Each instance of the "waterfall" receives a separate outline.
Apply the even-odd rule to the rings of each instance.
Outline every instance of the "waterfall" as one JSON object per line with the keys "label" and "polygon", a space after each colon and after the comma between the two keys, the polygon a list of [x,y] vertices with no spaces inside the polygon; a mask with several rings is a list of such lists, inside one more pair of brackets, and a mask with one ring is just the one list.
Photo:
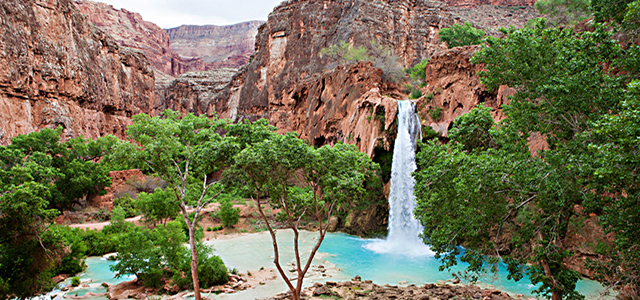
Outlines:
{"label": "waterfall", "polygon": [[423,229],[419,222],[414,216],[413,212],[416,206],[414,191],[414,181],[412,174],[416,169],[415,155],[417,139],[421,137],[421,126],[416,111],[415,104],[411,101],[398,101],[398,130],[393,153],[392,171],[390,183],[389,206],[389,233],[386,240],[378,240],[366,246],[370,250],[382,253],[394,253],[414,256],[419,255],[431,255],[432,253],[419,237]]}

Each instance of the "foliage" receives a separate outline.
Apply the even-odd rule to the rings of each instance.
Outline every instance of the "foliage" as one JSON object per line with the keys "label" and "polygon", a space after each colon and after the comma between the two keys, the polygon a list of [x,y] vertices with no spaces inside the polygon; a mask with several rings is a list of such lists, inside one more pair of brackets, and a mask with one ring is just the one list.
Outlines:
{"label": "foliage", "polygon": [[113,206],[116,207],[120,207],[124,210],[126,219],[127,218],[133,217],[138,214],[138,210],[136,208],[137,203],[136,202],[129,194],[124,194],[122,197],[114,199]]}
{"label": "foliage", "polygon": [[179,206],[176,202],[175,193],[170,187],[164,190],[157,188],[153,193],[148,194],[144,192],[138,194],[138,199],[136,205],[139,211],[144,215],[145,221],[150,222],[160,222],[165,224],[167,220],[173,219],[178,215],[180,210]]}
{"label": "foliage", "polygon": [[[230,142],[231,139],[223,139],[217,131],[226,127],[227,121],[214,118],[210,119],[203,115],[197,117],[191,113],[181,118],[179,113],[167,110],[157,117],[151,117],[144,114],[133,116],[133,123],[127,130],[128,137],[138,143],[138,145],[126,142],[121,143],[115,147],[116,153],[106,158],[115,162],[129,161],[129,165],[137,164],[151,171],[167,184],[167,189],[173,193],[173,202],[181,212],[188,229],[192,260],[190,265],[193,285],[196,300],[201,300],[198,276],[198,263],[196,239],[196,232],[198,217],[203,208],[222,192],[222,185],[218,183],[210,183],[207,179],[208,175],[223,168],[229,161],[237,149],[237,144]],[[194,207],[194,217],[190,219],[187,212],[187,205]],[[159,275],[148,269],[149,281],[153,281]]]}
{"label": "foliage", "polygon": [[417,99],[421,97],[422,96],[422,92],[418,89],[414,89],[409,96],[409,99]]}
{"label": "foliage", "polygon": [[80,285],[80,278],[76,276],[74,277],[72,277],[71,284],[72,286],[76,287]]}
{"label": "foliage", "polygon": [[443,112],[443,108],[439,107],[433,107],[435,108],[430,108],[428,112],[429,114],[429,115],[433,121],[438,121],[442,118]]}
{"label": "foliage", "polygon": [[[126,233],[118,247],[117,263],[109,268],[121,275],[135,275],[142,281],[145,286],[154,287],[160,287],[163,283],[163,279],[171,278],[172,282],[183,289],[193,284],[190,276],[182,276],[190,272],[190,254],[187,248],[183,245],[187,240],[183,233],[182,222],[174,221],[151,230],[140,227],[134,227]],[[227,283],[228,278],[224,264],[220,258],[211,254],[212,249],[204,245],[199,244],[197,248],[199,260],[198,266],[200,286],[207,288],[214,285]]]}
{"label": "foliage", "polygon": [[[293,133],[282,135],[273,133],[270,137],[243,150],[235,157],[235,169],[240,170],[248,184],[256,190],[255,200],[261,215],[272,237],[273,241],[276,268],[291,290],[294,299],[300,299],[303,278],[310,266],[312,260],[326,234],[329,219],[337,206],[355,207],[365,192],[364,183],[368,177],[373,177],[379,167],[352,145],[338,144],[333,147],[326,145],[317,149],[309,147]],[[294,233],[295,266],[298,280],[295,287],[280,265],[278,244],[275,238],[276,234],[270,222],[265,216],[263,206],[267,201],[272,208],[281,209],[280,218]],[[298,249],[298,231],[299,223],[307,214],[318,222],[320,228],[318,240],[304,265]],[[310,190],[295,189],[289,186],[289,180],[295,177],[305,182]],[[269,194],[268,200],[262,198]],[[301,173],[305,176],[300,178]]]}
{"label": "foliage", "polygon": [[432,128],[433,127],[427,126],[422,126],[422,133],[423,139],[422,137],[422,142],[425,142],[432,139],[436,138],[441,135]]}
{"label": "foliage", "polygon": [[[509,278],[519,280],[526,272],[534,284],[542,283],[535,292],[545,297],[575,299],[583,298],[574,289],[580,275],[565,268],[562,261],[572,254],[564,250],[562,245],[576,205],[584,206],[586,211],[600,214],[606,230],[616,234],[616,248],[610,260],[596,267],[597,271],[622,285],[637,286],[637,252],[640,235],[638,231],[637,142],[639,126],[635,105],[638,95],[635,82],[628,83],[638,73],[621,71],[636,64],[637,47],[632,46],[625,51],[606,29],[597,24],[593,32],[574,33],[572,29],[546,28],[545,21],[537,21],[532,28],[520,30],[505,30],[506,39],[489,38],[471,61],[485,65],[485,71],[480,73],[481,81],[492,91],[504,84],[518,89],[509,104],[502,108],[508,118],[499,124],[493,124],[488,108],[480,107],[457,120],[451,130],[452,143],[442,146],[435,141],[422,146],[417,156],[419,170],[415,173],[417,206],[416,214],[425,228],[423,236],[447,268],[461,261],[468,262],[471,271],[494,270],[499,257],[508,265]],[[546,137],[548,148],[532,156],[528,149],[527,139],[534,131]]]}
{"label": "foliage", "polygon": [[407,69],[407,73],[408,73],[412,81],[417,82],[424,82],[426,79],[426,65],[428,64],[429,60],[428,58],[423,60],[422,61],[411,68]]}
{"label": "foliage", "polygon": [[331,46],[327,48],[323,48],[319,53],[321,57],[329,57],[336,60],[340,61],[342,63],[352,63],[360,61],[371,61],[372,59],[368,54],[367,48],[363,46],[354,47],[347,42],[343,41],[339,43]]}
{"label": "foliage", "polygon": [[466,22],[462,25],[458,24],[457,23],[448,28],[444,28],[439,31],[439,36],[441,40],[447,43],[450,48],[463,46],[474,45],[480,44],[485,34],[483,30],[474,28],[470,22]]}
{"label": "foliage", "polygon": [[629,4],[635,2],[639,2],[636,0],[591,0],[591,8],[594,13],[595,21],[602,22],[612,20],[619,23],[623,21],[625,17]]}
{"label": "foliage", "polygon": [[551,25],[555,26],[562,25],[574,25],[581,21],[590,17],[591,13],[589,5],[590,5],[590,0],[540,0],[535,3],[535,8],[542,14],[546,16]]}
{"label": "foliage", "polygon": [[476,150],[484,150],[495,147],[495,142],[491,136],[490,131],[494,124],[490,107],[486,107],[482,104],[480,104],[468,113],[463,115],[455,119],[453,128],[450,130],[449,135],[451,141],[459,143],[463,145],[463,149],[467,151]]}
{"label": "foliage", "polygon": [[228,198],[223,198],[225,199],[220,199],[219,204],[220,202],[220,207],[216,215],[221,219],[224,226],[230,228],[234,227],[238,223],[240,216],[240,210],[237,208],[233,208],[233,204],[231,202]]}

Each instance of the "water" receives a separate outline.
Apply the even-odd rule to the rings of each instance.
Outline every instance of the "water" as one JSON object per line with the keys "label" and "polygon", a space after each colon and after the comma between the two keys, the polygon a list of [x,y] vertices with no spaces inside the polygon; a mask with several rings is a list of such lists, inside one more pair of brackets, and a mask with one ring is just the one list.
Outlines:
{"label": "water", "polygon": [[421,126],[416,112],[415,105],[412,101],[398,101],[398,131],[393,154],[392,171],[390,183],[389,206],[389,233],[387,239],[374,241],[368,244],[366,248],[378,253],[393,253],[411,256],[427,256],[433,254],[418,236],[424,229],[414,216],[413,212],[416,206],[414,194],[414,181],[412,174],[416,169],[415,156],[417,139],[421,137]]}

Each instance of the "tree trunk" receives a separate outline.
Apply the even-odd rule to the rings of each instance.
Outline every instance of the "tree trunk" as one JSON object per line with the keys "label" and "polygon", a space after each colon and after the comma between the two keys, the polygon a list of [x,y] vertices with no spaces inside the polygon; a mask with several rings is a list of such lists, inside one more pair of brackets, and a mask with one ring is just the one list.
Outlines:
{"label": "tree trunk", "polygon": [[541,264],[547,277],[551,278],[553,284],[552,291],[552,300],[562,300],[562,296],[560,292],[557,291],[556,286],[556,282],[555,278],[554,278],[549,265],[547,261],[546,260],[542,260]]}
{"label": "tree trunk", "polygon": [[193,226],[190,224],[188,225],[189,231],[189,241],[192,255],[191,268],[192,277],[194,289],[194,295],[196,300],[201,300],[201,296],[199,283],[198,272],[198,260],[197,251],[195,243],[195,234]]}

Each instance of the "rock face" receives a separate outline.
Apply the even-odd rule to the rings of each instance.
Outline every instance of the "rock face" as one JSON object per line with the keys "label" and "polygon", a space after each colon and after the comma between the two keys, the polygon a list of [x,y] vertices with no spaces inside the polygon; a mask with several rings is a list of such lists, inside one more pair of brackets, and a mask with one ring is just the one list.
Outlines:
{"label": "rock face", "polygon": [[[362,151],[371,155],[373,149],[395,118],[395,100],[384,95],[394,94],[394,87],[383,80],[383,72],[368,64],[344,67],[325,72],[331,61],[318,55],[321,49],[346,41],[355,46],[371,47],[371,41],[386,47],[399,59],[400,67],[412,65],[446,47],[435,38],[439,29],[454,23],[443,2],[424,0],[382,1],[347,0],[331,1],[310,0],[306,1],[288,1],[275,8],[266,24],[260,27],[256,43],[256,53],[252,62],[235,77],[222,100],[216,104],[215,110],[232,119],[266,117],[282,131],[295,131],[318,146],[340,140],[357,144]],[[382,131],[377,122],[384,122]]]}
{"label": "rock face", "polygon": [[[422,124],[431,127],[445,137],[453,124],[455,118],[468,112],[482,102],[487,106],[494,108],[494,119],[498,120],[503,118],[500,106],[508,100],[503,96],[504,90],[499,93],[489,93],[480,82],[476,73],[484,68],[480,65],[474,65],[469,61],[479,46],[469,46],[465,47],[458,47],[441,52],[432,57],[426,67],[426,88],[423,92],[424,96],[418,100],[417,107]],[[434,118],[434,111],[442,108],[442,113]]]}
{"label": "rock face", "polygon": [[88,138],[95,138],[108,133],[123,136],[123,131],[130,122],[130,115],[150,111],[153,102],[154,76],[150,65],[141,53],[117,45],[116,41],[102,31],[91,25],[70,0],[4,0],[0,4],[0,65],[4,67],[0,70],[0,143],[7,144],[11,137],[31,132],[41,128],[63,126],[65,138],[73,137],[81,134]]}
{"label": "rock face", "polygon": [[194,58],[182,58],[172,50],[170,45],[171,41],[166,32],[155,24],[143,20],[141,15],[124,9],[119,10],[108,4],[90,1],[76,1],[75,3],[82,13],[88,16],[89,20],[94,24],[112,36],[116,40],[119,45],[136,49],[142,52],[151,63],[154,68],[163,73],[174,77],[186,72],[194,70],[206,70],[206,64],[202,59]]}
{"label": "rock face", "polygon": [[204,114],[211,116],[215,113],[211,109],[219,98],[221,93],[231,80],[238,69],[224,68],[209,71],[189,72],[181,75],[174,80],[164,85],[156,83],[156,100],[153,112],[156,116],[166,109],[171,109],[175,111],[179,111],[185,114],[187,113]]}
{"label": "rock face", "polygon": [[480,5],[490,5],[513,6],[533,6],[538,0],[444,0],[447,4],[451,6],[466,7],[472,7]]}
{"label": "rock face", "polygon": [[185,25],[175,28],[167,29],[166,31],[171,40],[171,49],[183,57],[197,57],[202,58],[207,65],[207,70],[218,68],[238,68],[247,64],[255,48],[255,37],[258,31],[258,27],[264,23],[263,21],[250,21],[227,26],[219,26],[209,25],[203,26]]}

